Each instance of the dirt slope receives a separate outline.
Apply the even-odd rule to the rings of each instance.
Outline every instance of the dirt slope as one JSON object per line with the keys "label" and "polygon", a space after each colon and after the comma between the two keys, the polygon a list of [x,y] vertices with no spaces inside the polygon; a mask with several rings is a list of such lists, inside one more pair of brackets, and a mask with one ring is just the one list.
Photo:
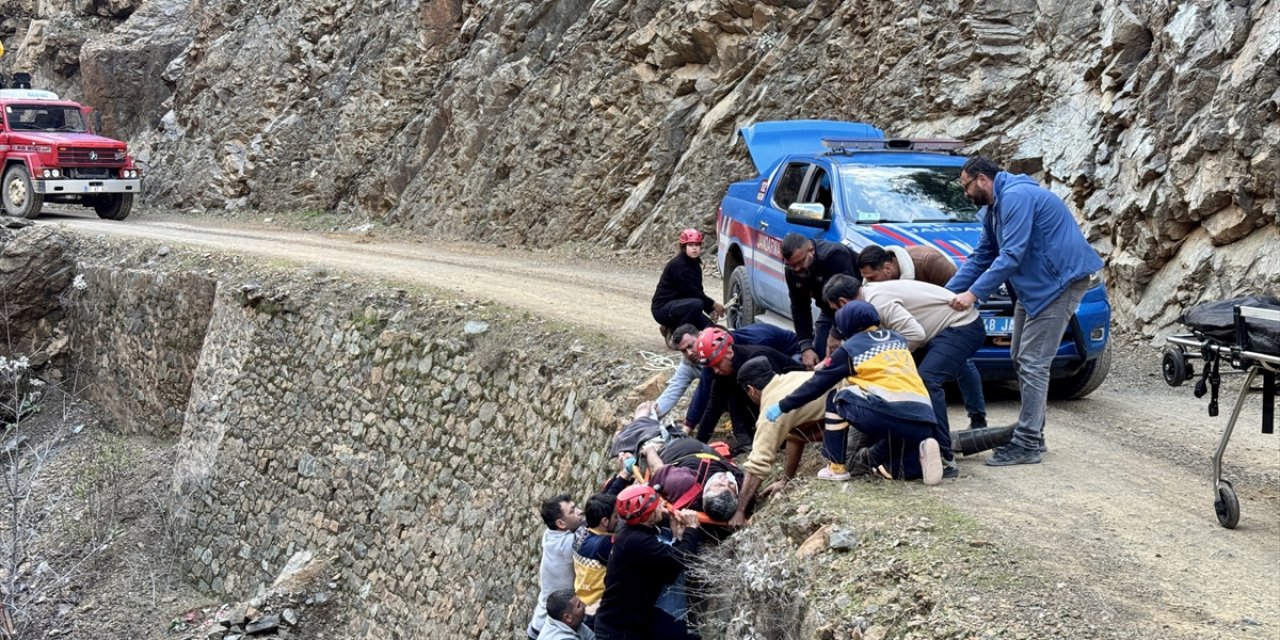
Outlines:
{"label": "dirt slope", "polygon": [[[1097,596],[1095,612],[1081,612],[1086,618],[1115,606],[1137,612],[1139,630],[1162,630],[1169,636],[1261,638],[1280,635],[1280,437],[1259,433],[1260,398],[1250,400],[1226,456],[1226,475],[1237,483],[1243,516],[1236,531],[1221,530],[1214,517],[1208,480],[1210,457],[1242,379],[1228,376],[1223,392],[1223,417],[1209,418],[1188,387],[1171,389],[1159,377],[1159,349],[1144,343],[1120,343],[1109,381],[1087,400],[1051,405],[1048,435],[1050,450],[1041,466],[999,469],[985,467],[977,457],[960,460],[964,477],[939,489],[954,505],[1057,567],[1064,582],[1087,586]],[[610,260],[587,260],[471,245],[409,243],[355,234],[319,234],[275,228],[232,227],[228,222],[146,216],[121,224],[68,215],[43,218],[78,234],[127,236],[177,247],[182,245],[383,277],[413,287],[448,289],[467,297],[491,299],[547,317],[580,324],[586,330],[607,332],[641,350],[661,349],[647,305],[659,268],[631,268]],[[997,392],[989,400],[992,424],[1012,422],[1018,409],[1014,394]],[[718,298],[719,282],[707,281],[708,289]]]}

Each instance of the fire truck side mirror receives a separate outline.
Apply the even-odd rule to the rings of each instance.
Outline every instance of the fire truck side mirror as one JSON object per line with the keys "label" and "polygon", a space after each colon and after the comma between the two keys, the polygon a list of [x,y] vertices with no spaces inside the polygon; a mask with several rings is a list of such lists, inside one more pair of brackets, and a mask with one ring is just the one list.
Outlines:
{"label": "fire truck side mirror", "polygon": [[102,122],[101,113],[90,108],[89,111],[90,117],[93,127],[93,133],[101,135],[102,127]]}

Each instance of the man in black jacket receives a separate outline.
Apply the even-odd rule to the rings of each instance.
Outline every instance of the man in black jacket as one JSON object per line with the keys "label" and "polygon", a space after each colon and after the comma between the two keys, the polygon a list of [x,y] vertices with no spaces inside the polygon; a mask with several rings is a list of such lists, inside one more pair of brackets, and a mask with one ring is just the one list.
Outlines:
{"label": "man in black jacket", "polygon": [[604,592],[596,618],[595,634],[599,640],[665,640],[679,637],[677,621],[656,606],[662,588],[676,579],[696,553],[700,537],[696,512],[690,511],[670,512],[670,523],[675,543],[668,545],[659,540],[657,524],[669,514],[656,490],[646,485],[632,485],[618,495],[615,511],[627,524],[627,528],[616,536],[606,572]]}
{"label": "man in black jacket", "polygon": [[[812,370],[825,356],[827,337],[836,311],[827,303],[822,294],[824,284],[834,275],[846,274],[861,280],[855,253],[844,244],[822,240],[813,240],[794,232],[785,236],[781,244],[781,253],[786,266],[785,275],[790,301],[792,318],[802,353],[802,361],[806,369]],[[812,317],[811,302],[817,305],[820,312],[816,320]]]}
{"label": "man in black jacket", "polygon": [[736,370],[753,357],[762,356],[767,358],[777,372],[804,370],[803,366],[784,354],[766,346],[736,345],[730,333],[716,327],[709,327],[701,332],[695,347],[697,355],[713,373],[711,390],[705,410],[698,423],[696,436],[699,441],[707,442],[725,411],[729,412],[735,441],[734,450],[735,455],[745,452],[751,445],[760,408],[747,394],[745,390],[736,380]]}

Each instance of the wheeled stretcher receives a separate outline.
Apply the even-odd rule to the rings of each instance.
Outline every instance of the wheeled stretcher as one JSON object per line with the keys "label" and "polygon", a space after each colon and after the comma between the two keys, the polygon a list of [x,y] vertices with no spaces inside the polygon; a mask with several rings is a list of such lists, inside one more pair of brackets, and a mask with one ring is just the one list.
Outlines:
{"label": "wheeled stretcher", "polygon": [[[1196,398],[1210,393],[1209,416],[1217,416],[1221,363],[1225,362],[1233,369],[1247,374],[1245,380],[1212,459],[1212,484],[1215,494],[1214,507],[1219,524],[1226,528],[1235,528],[1240,516],[1239,502],[1231,482],[1222,477],[1222,459],[1240,413],[1248,397],[1259,392],[1263,395],[1262,433],[1274,433],[1277,383],[1277,375],[1280,371],[1280,304],[1270,304],[1276,299],[1250,298],[1246,304],[1210,303],[1218,306],[1217,312],[1184,314],[1182,321],[1192,330],[1192,334],[1169,336],[1162,360],[1162,371],[1165,381],[1171,386],[1178,386],[1195,375],[1189,360],[1199,358],[1204,364],[1195,392]],[[1232,320],[1229,326],[1222,321],[1224,308],[1231,308]],[[1252,384],[1259,375],[1262,380],[1261,388],[1256,390]]]}

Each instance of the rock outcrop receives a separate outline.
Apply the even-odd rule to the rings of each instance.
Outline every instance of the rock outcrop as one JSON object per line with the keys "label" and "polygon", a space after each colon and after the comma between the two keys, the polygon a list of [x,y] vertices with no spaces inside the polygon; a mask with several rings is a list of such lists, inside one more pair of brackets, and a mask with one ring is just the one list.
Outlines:
{"label": "rock outcrop", "polygon": [[766,119],[816,117],[869,120],[900,136],[957,136],[1014,169],[1035,174],[1069,201],[1107,263],[1119,324],[1151,332],[1168,324],[1185,302],[1280,286],[1280,256],[1264,249],[1279,239],[1276,190],[1280,168],[1280,8],[1275,3],[1094,0],[914,3],[807,0],[589,1],[445,0],[289,3],[276,0],[194,1],[79,0],[42,4],[0,24],[19,62],[33,63],[39,80],[89,97],[150,166],[148,201],[166,207],[341,211],[396,223],[420,233],[544,246],[575,237],[614,247],[665,246],[670,230],[689,223],[709,227],[726,182],[751,173],[733,133],[741,124]]}
{"label": "rock outcrop", "polygon": [[[66,301],[74,296],[77,286],[73,285],[75,273],[74,252],[69,241],[50,228],[41,227],[15,233],[7,229],[0,229],[0,323],[3,327],[5,340],[0,349],[0,355],[12,358],[28,356],[33,367],[42,367],[65,352],[67,346],[65,336],[59,325],[65,313]],[[50,377],[62,377],[59,370]],[[25,226],[23,221],[14,226]]]}

